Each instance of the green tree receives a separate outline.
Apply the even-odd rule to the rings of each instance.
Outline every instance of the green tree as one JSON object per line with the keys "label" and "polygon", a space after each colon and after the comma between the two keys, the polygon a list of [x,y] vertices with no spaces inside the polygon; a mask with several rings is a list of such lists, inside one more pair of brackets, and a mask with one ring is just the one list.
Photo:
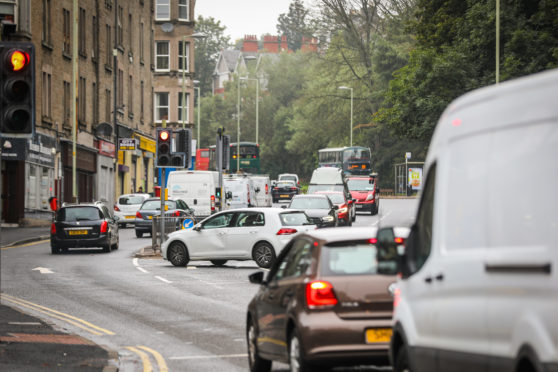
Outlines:
{"label": "green tree", "polygon": [[311,20],[309,14],[309,10],[305,8],[303,2],[300,0],[295,0],[289,5],[289,9],[288,13],[283,13],[278,17],[277,32],[281,35],[287,36],[287,41],[289,49],[293,51],[296,51],[300,49],[302,45],[302,41],[303,37],[313,37],[313,28],[311,24]]}

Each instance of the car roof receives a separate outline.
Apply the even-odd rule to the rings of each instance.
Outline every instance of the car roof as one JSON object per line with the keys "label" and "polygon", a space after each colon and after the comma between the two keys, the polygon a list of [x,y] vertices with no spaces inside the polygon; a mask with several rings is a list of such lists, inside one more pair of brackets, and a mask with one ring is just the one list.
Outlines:
{"label": "car roof", "polygon": [[327,195],[323,194],[314,193],[312,194],[302,194],[294,195],[293,198],[327,198]]}
{"label": "car roof", "polygon": [[317,240],[321,240],[324,244],[343,241],[365,240],[376,237],[378,228],[373,226],[367,227],[342,227],[311,230],[302,234]]}
{"label": "car roof", "polygon": [[145,193],[132,193],[130,194],[123,194],[118,197],[118,198],[125,197],[139,196],[143,196],[149,198],[150,196],[149,194]]}
{"label": "car roof", "polygon": [[301,212],[300,210],[296,209],[283,208],[275,207],[257,207],[255,208],[239,208],[231,209],[223,211],[221,212],[263,212],[261,213],[270,212],[280,213],[283,212]]}

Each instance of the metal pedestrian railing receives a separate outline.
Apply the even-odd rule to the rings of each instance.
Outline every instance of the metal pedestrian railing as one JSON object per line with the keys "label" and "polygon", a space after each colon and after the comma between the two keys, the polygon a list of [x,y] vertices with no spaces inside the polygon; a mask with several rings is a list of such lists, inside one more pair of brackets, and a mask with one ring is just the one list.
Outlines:
{"label": "metal pedestrian railing", "polygon": [[[161,216],[154,216],[152,220],[152,248],[160,250],[162,242],[167,239],[168,234],[172,232],[187,228],[189,228],[192,223],[194,224],[197,222],[193,216],[181,216],[177,217],[173,216],[164,216],[164,235],[161,234]],[[187,223],[192,220],[194,222]],[[188,219],[190,221],[184,221]]]}

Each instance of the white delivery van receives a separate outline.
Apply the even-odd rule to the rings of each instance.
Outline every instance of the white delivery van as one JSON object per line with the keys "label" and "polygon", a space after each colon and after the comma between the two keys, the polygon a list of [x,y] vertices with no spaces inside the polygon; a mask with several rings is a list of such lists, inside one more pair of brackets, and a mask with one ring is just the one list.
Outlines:
{"label": "white delivery van", "polygon": [[254,185],[252,179],[246,175],[229,175],[223,177],[223,194],[225,203],[224,204],[223,210],[240,208],[255,207],[256,195]]}
{"label": "white delivery van", "polygon": [[440,118],[430,145],[425,165],[426,175],[415,223],[412,227],[401,257],[401,278],[396,292],[390,355],[395,371],[503,371],[526,372],[558,371],[558,194],[557,190],[558,180],[558,69],[476,90],[461,97],[451,103]]}
{"label": "white delivery van", "polygon": [[269,176],[265,175],[252,175],[248,177],[250,177],[253,182],[256,195],[255,197],[256,203],[255,203],[257,207],[271,207],[272,205],[271,182]]}
{"label": "white delivery van", "polygon": [[297,187],[300,187],[300,184],[299,179],[297,174],[293,174],[285,173],[283,174],[279,174],[278,177],[278,181],[294,181]]}
{"label": "white delivery van", "polygon": [[216,193],[218,185],[218,172],[212,171],[174,171],[169,173],[167,184],[168,192],[168,197],[178,198],[184,200],[190,208],[194,209],[196,217],[203,218],[215,213]]}

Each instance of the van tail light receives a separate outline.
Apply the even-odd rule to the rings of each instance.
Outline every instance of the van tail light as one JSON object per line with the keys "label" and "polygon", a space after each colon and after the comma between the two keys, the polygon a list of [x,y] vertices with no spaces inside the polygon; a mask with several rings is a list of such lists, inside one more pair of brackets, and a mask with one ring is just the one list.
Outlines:
{"label": "van tail light", "polygon": [[108,228],[108,223],[107,221],[103,221],[100,228],[100,233],[106,233]]}
{"label": "van tail light", "polygon": [[140,212],[138,210],[136,213],[136,218],[142,218],[142,216]]}
{"label": "van tail light", "polygon": [[247,185],[247,201],[249,206],[251,203],[250,196],[250,192],[249,185]]}
{"label": "van tail light", "polygon": [[401,299],[401,290],[399,287],[395,289],[393,295],[393,306],[394,310],[400,303]]}
{"label": "van tail light", "polygon": [[120,211],[120,210],[117,205],[114,205],[114,211]]}
{"label": "van tail light", "polygon": [[50,233],[53,235],[57,234],[56,233],[56,227],[55,223],[52,223],[51,226]]}
{"label": "van tail light", "polygon": [[269,187],[267,183],[265,186],[265,193],[268,194],[269,194]]}
{"label": "van tail light", "polygon": [[293,234],[297,232],[297,230],[292,228],[282,228],[275,234],[278,235],[288,235]]}
{"label": "van tail light", "polygon": [[211,211],[214,212],[215,210],[215,195],[211,195]]}
{"label": "van tail light", "polygon": [[395,243],[399,244],[403,244],[404,242],[404,238],[398,237],[397,237],[394,239]]}
{"label": "van tail light", "polygon": [[330,282],[324,281],[313,281],[306,284],[306,303],[309,309],[314,309],[331,307],[335,306],[338,302],[334,292],[333,287]]}

